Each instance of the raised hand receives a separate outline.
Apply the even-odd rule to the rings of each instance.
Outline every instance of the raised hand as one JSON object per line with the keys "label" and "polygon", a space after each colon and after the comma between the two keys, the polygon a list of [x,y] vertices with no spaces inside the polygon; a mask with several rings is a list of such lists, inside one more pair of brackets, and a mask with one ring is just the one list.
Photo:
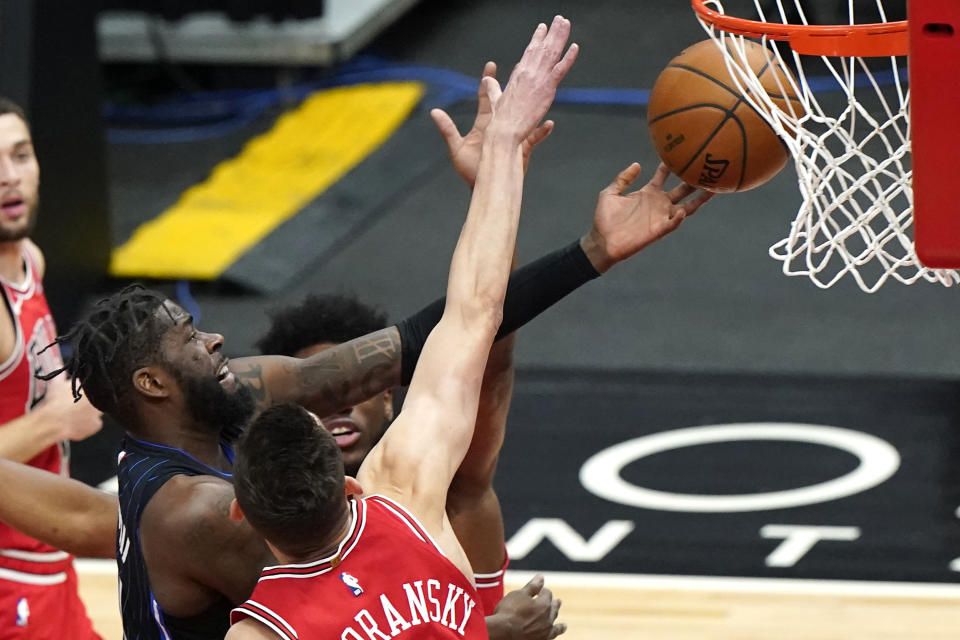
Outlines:
{"label": "raised hand", "polygon": [[[566,624],[556,623],[561,601],[553,598],[551,590],[544,588],[544,578],[537,574],[521,589],[508,593],[497,606],[493,615],[487,618],[491,639],[532,640],[552,640],[566,631]],[[497,619],[495,624],[491,624],[493,618]]]}
{"label": "raised hand", "polygon": [[578,45],[572,43],[564,54],[564,50],[570,31],[570,21],[560,16],[556,16],[550,28],[540,24],[535,31],[521,59],[515,67],[503,92],[493,77],[484,77],[481,81],[493,111],[493,118],[488,128],[495,127],[519,143],[526,139],[538,125],[548,110],[555,96],[557,87],[572,66],[578,54]]}
{"label": "raised hand", "polygon": [[[474,185],[478,168],[484,133],[491,119],[493,113],[489,97],[483,86],[483,78],[489,77],[495,79],[497,67],[495,63],[491,61],[485,64],[478,89],[478,109],[472,128],[465,136],[461,136],[451,117],[444,111],[438,108],[431,110],[430,114],[439,132],[446,142],[451,159],[457,172],[472,190]],[[532,150],[550,134],[554,126],[553,121],[547,120],[533,131],[522,144],[524,172],[526,170]]]}
{"label": "raised hand", "polygon": [[686,217],[692,215],[712,197],[712,193],[698,190],[690,185],[682,184],[668,191],[664,191],[664,184],[670,173],[665,164],[660,164],[653,178],[641,189],[628,193],[623,192],[640,175],[641,167],[637,162],[620,172],[611,184],[600,192],[594,215],[593,226],[588,234],[581,240],[581,245],[594,267],[601,273],[677,228]]}

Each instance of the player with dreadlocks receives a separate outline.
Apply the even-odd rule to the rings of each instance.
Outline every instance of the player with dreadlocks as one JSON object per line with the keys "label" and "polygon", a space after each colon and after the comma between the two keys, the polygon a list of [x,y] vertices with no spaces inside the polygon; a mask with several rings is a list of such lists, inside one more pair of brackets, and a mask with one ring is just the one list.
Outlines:
{"label": "player with dreadlocks", "polygon": [[[277,402],[294,402],[330,414],[401,382],[401,353],[415,363],[421,345],[416,326],[431,322],[436,304],[405,321],[305,359],[274,356],[229,361],[222,353],[223,336],[197,330],[189,313],[157,292],[133,285],[101,301],[58,342],[71,348],[63,370],[74,376],[77,393],[84,392],[93,404],[125,426],[128,433],[119,458],[120,530],[117,553],[121,583],[121,606],[127,638],[218,638],[225,634],[230,606],[244,601],[251,593],[260,569],[273,559],[261,537],[245,523],[232,522],[227,515],[233,496],[230,473],[233,457],[230,441],[257,411]],[[526,296],[518,296],[524,309],[518,318],[531,312]],[[411,336],[401,348],[401,335]]]}
{"label": "player with dreadlocks", "polygon": [[[425,339],[443,308],[442,300],[400,323],[307,358],[263,357],[229,361],[222,352],[223,336],[198,330],[188,312],[158,293],[133,286],[101,301],[58,342],[71,346],[64,370],[76,377],[77,391],[84,391],[94,405],[124,425],[128,433],[119,459],[120,525],[117,554],[121,584],[121,606],[127,638],[222,638],[227,626],[229,609],[249,597],[261,568],[273,559],[262,539],[246,524],[230,520],[232,450],[229,441],[256,412],[274,403],[295,402],[329,415],[407,380]],[[568,291],[598,274],[579,242],[517,271],[510,322],[502,331],[508,334]]]}
{"label": "player with dreadlocks", "polygon": [[[120,457],[121,518],[117,554],[121,578],[121,604],[126,635],[132,640],[219,638],[225,633],[230,606],[247,599],[265,562],[273,560],[263,540],[247,524],[229,519],[229,506],[233,498],[231,437],[255,414],[273,404],[290,402],[309,407],[319,415],[329,415],[399,384],[408,383],[427,335],[442,315],[442,299],[400,323],[300,360],[273,356],[228,360],[223,353],[223,336],[197,330],[189,313],[160,294],[139,288],[130,288],[100,302],[60,341],[73,347],[65,369],[74,373],[94,404],[124,424],[129,434]],[[654,241],[652,219],[666,206],[681,207],[688,216],[708,198],[703,194],[679,204],[696,190],[684,184],[668,191],[663,188],[668,172],[663,165],[644,189],[623,193],[641,171],[634,163],[601,192],[590,231],[583,238],[514,272],[508,285],[498,337],[509,334],[573,290]],[[27,518],[0,505],[7,519],[58,540],[70,537],[36,512]],[[485,132],[476,127],[463,140],[476,148],[483,143]],[[95,495],[85,504],[96,504],[99,514],[106,501]]]}

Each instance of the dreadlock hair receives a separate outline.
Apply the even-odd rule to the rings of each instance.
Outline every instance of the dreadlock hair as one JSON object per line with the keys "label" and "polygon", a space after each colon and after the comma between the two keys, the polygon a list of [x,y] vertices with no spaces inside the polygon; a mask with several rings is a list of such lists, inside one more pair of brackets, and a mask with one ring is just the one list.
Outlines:
{"label": "dreadlock hair", "polygon": [[320,343],[330,343],[339,344],[381,329],[387,325],[387,316],[382,310],[361,303],[354,295],[309,295],[298,305],[277,309],[269,313],[271,325],[267,332],[256,344],[262,354],[292,356],[301,350]]}
{"label": "dreadlock hair", "polygon": [[30,128],[29,122],[26,116],[24,109],[11,100],[1,95],[0,96],[0,115],[12,114],[18,116],[27,126],[28,131]]}
{"label": "dreadlock hair", "polygon": [[132,416],[131,380],[134,370],[157,361],[162,336],[169,326],[161,322],[157,312],[164,307],[167,296],[134,283],[112,295],[97,302],[63,335],[56,338],[54,344],[66,347],[63,351],[67,354],[63,367],[40,377],[46,381],[65,371],[72,380],[72,387],[75,399],[80,399],[82,390],[97,409],[120,420],[129,420]]}

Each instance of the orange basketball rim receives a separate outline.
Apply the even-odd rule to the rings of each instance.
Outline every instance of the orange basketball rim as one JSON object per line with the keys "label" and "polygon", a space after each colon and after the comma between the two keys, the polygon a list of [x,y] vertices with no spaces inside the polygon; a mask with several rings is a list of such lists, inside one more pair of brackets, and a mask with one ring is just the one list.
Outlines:
{"label": "orange basketball rim", "polygon": [[[850,275],[864,291],[873,292],[891,278],[907,285],[922,280],[954,287],[960,280],[960,221],[946,168],[953,165],[947,156],[960,147],[960,126],[955,124],[956,80],[960,75],[960,5],[956,0],[908,0],[908,20],[888,20],[882,0],[840,3],[848,14],[834,24],[808,24],[802,0],[754,0],[755,16],[727,15],[720,0],[690,0],[703,28],[724,52],[730,70],[746,88],[755,82],[738,58],[745,38],[760,40],[774,59],[796,70],[805,113],[792,121],[772,112],[769,121],[793,153],[803,202],[786,238],[770,248],[770,255],[783,263],[784,274],[807,276],[823,289]],[[816,77],[806,75],[804,64],[822,74]]]}

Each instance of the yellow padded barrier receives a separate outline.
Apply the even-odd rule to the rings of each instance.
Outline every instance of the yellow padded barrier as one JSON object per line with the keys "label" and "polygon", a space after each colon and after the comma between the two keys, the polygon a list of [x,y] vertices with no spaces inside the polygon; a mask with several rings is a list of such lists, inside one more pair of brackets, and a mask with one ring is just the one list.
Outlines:
{"label": "yellow padded barrier", "polygon": [[423,95],[424,85],[412,81],[336,88],[315,93],[297,108],[279,117],[271,130],[249,141],[239,155],[217,165],[205,181],[186,190],[177,203],[154,219],[140,226],[127,242],[113,251],[109,273],[119,277],[133,277],[214,280],[248,249],[297,212],[373,152],[403,123]]}

